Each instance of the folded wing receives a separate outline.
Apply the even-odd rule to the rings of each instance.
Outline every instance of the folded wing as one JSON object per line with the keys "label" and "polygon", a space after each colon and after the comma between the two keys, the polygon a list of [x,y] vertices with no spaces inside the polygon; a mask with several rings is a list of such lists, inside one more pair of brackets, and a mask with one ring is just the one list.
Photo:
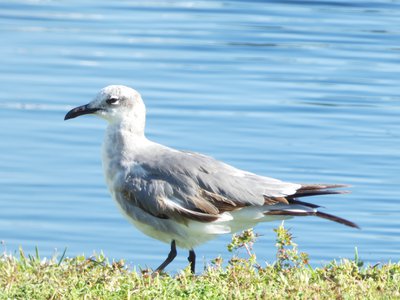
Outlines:
{"label": "folded wing", "polygon": [[[165,147],[156,147],[154,152],[140,153],[136,160],[140,162],[138,173],[137,167],[127,175],[125,182],[121,187],[124,198],[147,213],[159,218],[171,219],[183,223],[192,220],[203,222],[211,222],[222,218],[224,212],[230,212],[250,206],[255,206],[265,208],[265,215],[296,215],[296,212],[291,211],[291,205],[304,206],[307,215],[313,214],[322,217],[350,226],[355,225],[349,221],[316,211],[318,206],[298,200],[298,198],[309,196],[341,193],[331,188],[343,187],[339,185],[303,185],[284,182],[276,179],[260,176],[240,170],[207,156],[191,152],[181,152]],[[306,215],[300,211],[297,215]]]}

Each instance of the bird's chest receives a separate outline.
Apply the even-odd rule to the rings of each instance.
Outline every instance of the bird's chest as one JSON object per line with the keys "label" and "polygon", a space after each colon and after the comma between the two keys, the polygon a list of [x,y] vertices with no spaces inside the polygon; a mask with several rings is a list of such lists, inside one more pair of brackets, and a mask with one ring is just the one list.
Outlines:
{"label": "bird's chest", "polygon": [[109,126],[106,131],[102,149],[102,158],[104,174],[108,185],[110,186],[110,184],[123,175],[127,176],[133,169],[137,169],[138,164],[135,159],[142,150],[146,148],[147,144],[147,140],[143,137],[135,137],[127,131],[121,130],[112,126]]}
{"label": "bird's chest", "polygon": [[122,157],[121,152],[111,145],[109,144],[103,144],[102,159],[104,177],[107,185],[109,189],[112,194],[116,189],[120,189],[124,185],[127,174],[129,174],[129,166],[125,159]]}
{"label": "bird's chest", "polygon": [[124,136],[117,130],[107,130],[102,149],[102,161],[105,178],[107,183],[110,187],[111,183],[116,179],[116,176],[121,176],[121,172],[125,172],[126,166],[126,153],[129,153],[126,144]]}
{"label": "bird's chest", "polygon": [[140,179],[146,176],[147,172],[143,169],[141,163],[136,160],[135,151],[130,151],[126,149],[122,148],[110,143],[104,143],[103,146],[102,160],[103,164],[103,169],[106,182],[111,192],[118,190],[125,189],[126,185],[130,185],[136,179]]}

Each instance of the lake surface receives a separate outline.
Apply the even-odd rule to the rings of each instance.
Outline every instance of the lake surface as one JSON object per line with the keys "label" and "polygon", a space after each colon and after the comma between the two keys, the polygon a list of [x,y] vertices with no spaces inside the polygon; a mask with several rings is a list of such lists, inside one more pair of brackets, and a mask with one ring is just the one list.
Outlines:
{"label": "lake surface", "polygon": [[[31,254],[37,246],[42,256],[51,256],[67,249],[67,256],[104,252],[109,258],[124,259],[132,266],[156,267],[167,255],[170,246],[142,235],[122,217],[110,197],[103,178],[100,151],[106,123],[99,119],[84,116],[64,123],[63,116],[70,108],[89,102],[101,87],[111,84],[125,84],[141,92],[148,110],[147,133],[149,138],[172,147],[202,152],[246,170],[288,181],[304,183],[346,183],[352,185],[351,194],[313,198],[311,202],[323,205],[326,211],[349,219],[359,224],[362,229],[356,230],[316,218],[295,218],[284,223],[291,229],[301,250],[310,254],[313,265],[341,258],[353,258],[356,246],[362,259],[370,263],[399,261],[400,254],[400,1],[101,1],[31,1],[1,2],[0,5],[0,192],[0,228],[1,252],[16,253],[19,246]],[[254,248],[260,261],[274,261],[275,222],[261,224],[254,230],[263,235]],[[225,250],[231,236],[225,236],[197,248],[198,270],[218,255],[228,259],[232,255]],[[177,260],[167,269],[173,271],[186,266],[187,251],[179,250]]]}

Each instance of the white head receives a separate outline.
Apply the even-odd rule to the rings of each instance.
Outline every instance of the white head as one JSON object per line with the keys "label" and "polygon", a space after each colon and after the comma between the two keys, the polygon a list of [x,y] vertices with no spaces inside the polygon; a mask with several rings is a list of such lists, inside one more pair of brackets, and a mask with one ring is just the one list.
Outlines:
{"label": "white head", "polygon": [[111,85],[102,89],[90,103],[75,108],[69,111],[65,116],[65,120],[71,119],[86,114],[94,114],[106,120],[110,123],[132,128],[139,132],[144,132],[146,110],[140,95],[136,90],[122,85]]}

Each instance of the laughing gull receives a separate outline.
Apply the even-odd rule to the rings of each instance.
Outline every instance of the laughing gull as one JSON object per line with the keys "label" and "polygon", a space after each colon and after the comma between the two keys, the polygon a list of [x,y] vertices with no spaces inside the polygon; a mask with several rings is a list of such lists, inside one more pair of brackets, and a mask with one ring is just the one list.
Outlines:
{"label": "laughing gull", "polygon": [[298,200],[300,198],[309,196],[344,193],[335,189],[345,186],[334,184],[300,184],[285,182],[244,171],[207,156],[195,152],[179,151],[151,141],[145,137],[145,106],[138,92],[128,87],[119,85],[111,85],[102,89],[91,103],[70,110],[65,116],[65,120],[88,114],[94,114],[108,121],[103,147],[102,159],[105,177],[112,197],[123,214],[134,225],[146,235],[170,244],[171,249],[168,256],[155,272],[163,270],[176,256],[176,246],[189,250],[189,260],[191,271],[195,273],[195,247],[222,234],[227,234],[250,228],[261,222],[286,219],[296,216],[316,216],[352,227],[359,227],[354,223],[336,216],[319,211],[319,206]]}

